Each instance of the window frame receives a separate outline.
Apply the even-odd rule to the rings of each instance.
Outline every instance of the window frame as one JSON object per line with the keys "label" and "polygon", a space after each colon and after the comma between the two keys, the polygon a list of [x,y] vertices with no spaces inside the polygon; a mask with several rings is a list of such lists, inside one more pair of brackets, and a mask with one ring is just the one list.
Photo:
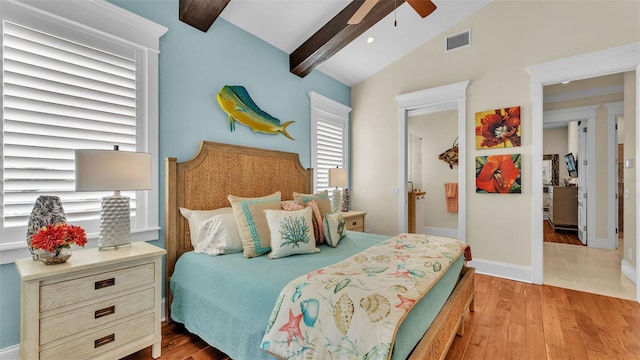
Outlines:
{"label": "window frame", "polygon": [[[148,191],[140,191],[136,193],[137,212],[136,221],[132,224],[131,241],[142,241],[157,240],[159,236],[159,219],[158,208],[159,204],[158,147],[158,71],[159,39],[169,29],[102,0],[91,0],[79,1],[57,0],[42,1],[34,0],[1,0],[0,5],[0,25],[4,30],[4,21],[9,20],[18,24],[33,23],[40,19],[53,29],[54,34],[64,37],[65,32],[73,32],[72,39],[79,32],[89,33],[93,37],[130,48],[135,52],[139,66],[136,107],[136,151],[152,153],[152,189]],[[10,263],[19,258],[30,256],[26,241],[26,223],[25,227],[25,237],[10,240],[4,239],[5,230],[3,216],[0,216],[0,229],[3,235],[3,240],[0,244],[0,264]],[[97,233],[90,233],[87,248],[97,247]],[[4,207],[4,184],[0,180],[0,206]],[[3,161],[4,157],[3,150],[4,138],[0,142],[0,167],[4,169]],[[0,53],[4,59],[2,38],[0,38]],[[0,121],[0,133],[3,133],[3,121]],[[3,91],[0,104],[3,108]],[[0,63],[0,71],[4,71],[4,67]]]}
{"label": "window frame", "polygon": [[350,120],[349,115],[352,109],[348,106],[312,91],[309,92],[311,113],[311,142],[311,166],[314,170],[313,175],[313,189],[314,193],[318,192],[318,176],[319,172],[318,163],[318,145],[317,141],[318,137],[318,121],[321,117],[325,121],[334,123],[343,126],[343,168],[347,170],[348,178],[350,182],[350,169],[349,165],[350,151]]}

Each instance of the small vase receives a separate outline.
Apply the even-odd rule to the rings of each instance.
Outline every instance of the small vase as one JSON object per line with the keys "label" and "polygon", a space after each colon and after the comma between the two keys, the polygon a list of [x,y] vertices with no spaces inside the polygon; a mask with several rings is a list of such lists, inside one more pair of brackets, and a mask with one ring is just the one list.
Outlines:
{"label": "small vase", "polygon": [[65,262],[71,257],[72,253],[71,248],[67,248],[63,247],[64,248],[57,249],[51,252],[40,250],[38,257],[38,259],[44,263],[44,264],[49,265],[60,264]]}
{"label": "small vase", "polygon": [[32,236],[37,233],[39,229],[47,225],[53,225],[66,222],[66,217],[60,198],[57,196],[48,196],[44,195],[38,197],[35,203],[32,211],[29,217],[27,231],[26,240],[30,251],[32,255],[33,260],[38,260],[41,250],[31,247]]}

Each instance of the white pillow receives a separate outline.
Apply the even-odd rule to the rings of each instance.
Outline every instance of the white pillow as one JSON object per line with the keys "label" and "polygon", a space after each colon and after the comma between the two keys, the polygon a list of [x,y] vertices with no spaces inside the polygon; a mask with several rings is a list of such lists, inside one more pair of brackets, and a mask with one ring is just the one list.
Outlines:
{"label": "white pillow", "polygon": [[324,233],[325,241],[328,245],[332,247],[336,247],[341,239],[346,233],[346,223],[339,210],[325,215],[323,221],[323,229]]}
{"label": "white pillow", "polygon": [[192,210],[185,208],[180,207],[179,209],[182,215],[182,216],[186,218],[189,224],[191,243],[195,249],[197,245],[198,247],[200,241],[199,236],[198,226],[203,222],[215,215],[228,212],[232,212],[232,209],[230,207],[211,210]]}
{"label": "white pillow", "polygon": [[243,251],[242,243],[235,220],[235,216],[232,210],[231,211],[214,215],[200,224],[197,228],[199,240],[198,246],[194,246],[195,253],[205,253],[211,255],[216,255]]}
{"label": "white pillow", "polygon": [[284,210],[265,210],[266,217],[270,232],[271,238],[271,251],[268,258],[274,259],[299,254],[316,253],[320,251],[315,245],[315,241],[313,233],[312,210],[309,206],[301,210],[290,211]]}

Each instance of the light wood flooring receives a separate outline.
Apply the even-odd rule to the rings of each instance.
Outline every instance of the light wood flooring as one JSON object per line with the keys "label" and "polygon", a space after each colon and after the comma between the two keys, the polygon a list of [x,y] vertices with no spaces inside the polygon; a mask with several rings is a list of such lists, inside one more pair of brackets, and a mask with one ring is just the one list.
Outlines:
{"label": "light wood flooring", "polygon": [[[507,359],[530,360],[547,359],[604,359],[611,360],[640,359],[640,303],[632,301],[544,285],[536,285],[476,274],[475,293],[475,311],[466,315],[464,336],[455,338],[446,359],[492,360]],[[209,346],[196,336],[190,334],[180,325],[173,323],[163,325],[162,360],[229,360],[227,356]],[[151,359],[151,349],[147,348],[123,359],[130,360]]]}
{"label": "light wood flooring", "polygon": [[[611,250],[571,245],[566,234],[556,233],[561,235],[555,236],[545,220],[545,240],[543,245],[544,257],[544,269],[543,280],[544,284],[609,296],[632,300],[636,300],[636,285],[621,272],[624,245],[623,238],[619,238],[619,249]],[[560,241],[547,241],[553,238]]]}

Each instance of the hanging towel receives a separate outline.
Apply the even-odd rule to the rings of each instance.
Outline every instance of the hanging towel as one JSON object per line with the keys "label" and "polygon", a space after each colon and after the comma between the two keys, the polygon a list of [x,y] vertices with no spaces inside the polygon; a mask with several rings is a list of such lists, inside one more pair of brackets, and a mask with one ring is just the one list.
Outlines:
{"label": "hanging towel", "polygon": [[445,183],[445,192],[447,211],[450,212],[458,212],[458,183]]}

